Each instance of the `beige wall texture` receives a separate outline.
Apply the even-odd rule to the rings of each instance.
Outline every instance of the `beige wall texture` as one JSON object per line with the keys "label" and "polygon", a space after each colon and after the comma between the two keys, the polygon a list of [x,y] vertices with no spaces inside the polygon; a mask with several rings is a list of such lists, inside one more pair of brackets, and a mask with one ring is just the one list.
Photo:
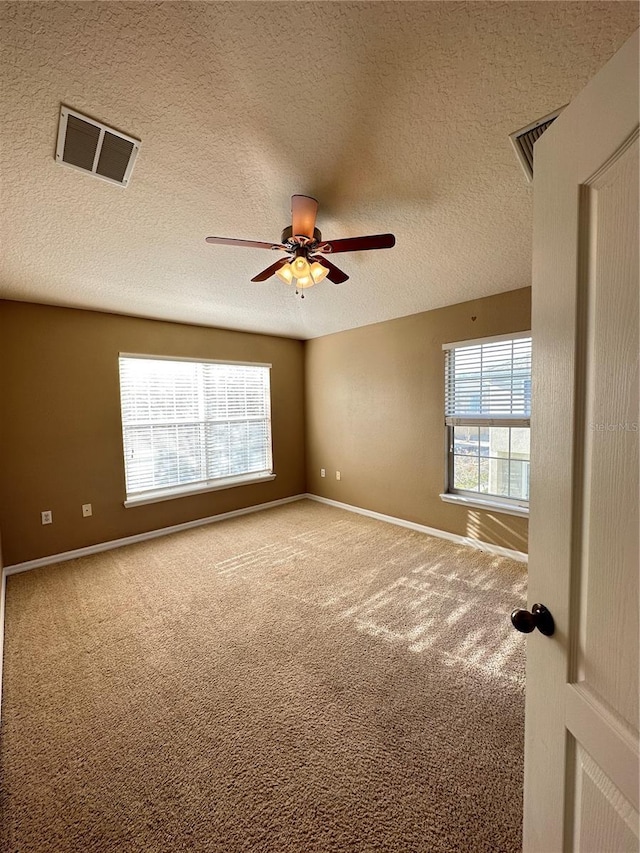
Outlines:
{"label": "beige wall texture", "polygon": [[[304,425],[304,345],[301,341],[78,310],[0,300],[0,526],[5,566],[305,492]],[[271,363],[272,423],[275,481],[206,493],[128,509],[124,508],[125,488],[120,414],[118,352],[170,355],[198,358]],[[39,513],[51,509],[54,523],[43,527]],[[94,515],[83,519],[81,505],[91,502]]]}
{"label": "beige wall texture", "polygon": [[[443,370],[442,343],[530,329],[530,288],[526,288],[312,340],[307,342],[85,311],[0,300],[0,523],[5,566],[161,528],[306,492],[526,552],[528,523],[522,518],[445,504],[438,497],[444,486]],[[272,416],[275,480],[125,509],[118,371],[119,352],[272,363]],[[42,526],[39,513],[47,508],[53,511],[53,524]],[[91,502],[94,515],[83,519],[80,506]]]}
{"label": "beige wall texture", "polygon": [[[528,520],[500,513],[469,509],[443,502],[438,495],[444,491],[445,463],[444,406],[444,356],[441,344],[530,329],[531,290],[526,288],[310,340],[306,345],[307,490],[320,496],[516,550],[527,551]],[[321,479],[320,468],[326,468],[326,477]],[[341,472],[341,481],[336,481],[336,470]]]}

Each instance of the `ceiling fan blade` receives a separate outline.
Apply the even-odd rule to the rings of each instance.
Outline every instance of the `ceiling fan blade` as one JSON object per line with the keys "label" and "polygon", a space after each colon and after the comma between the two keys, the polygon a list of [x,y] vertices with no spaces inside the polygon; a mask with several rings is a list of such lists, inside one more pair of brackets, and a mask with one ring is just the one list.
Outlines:
{"label": "ceiling fan blade", "polygon": [[313,239],[318,206],[317,200],[311,197],[300,195],[292,195],[291,200],[292,226],[292,232],[293,236],[304,236]]}
{"label": "ceiling fan blade", "polygon": [[253,282],[261,282],[266,280],[272,276],[283,266],[289,261],[289,257],[280,259],[270,266],[255,276],[250,280]]}
{"label": "ceiling fan blade", "polygon": [[318,260],[320,264],[329,270],[327,278],[335,284],[339,284],[343,283],[349,279],[349,276],[337,267],[327,259],[326,255],[320,254],[313,256],[313,261]]}
{"label": "ceiling fan blade", "polygon": [[328,241],[323,241],[322,245],[330,247],[330,254],[345,252],[391,248],[395,245],[395,236],[392,234],[375,235],[349,238]]}
{"label": "ceiling fan blade", "polygon": [[272,243],[256,241],[210,236],[205,238],[206,242],[214,244],[229,245],[233,246],[285,250],[287,249],[281,243]]}

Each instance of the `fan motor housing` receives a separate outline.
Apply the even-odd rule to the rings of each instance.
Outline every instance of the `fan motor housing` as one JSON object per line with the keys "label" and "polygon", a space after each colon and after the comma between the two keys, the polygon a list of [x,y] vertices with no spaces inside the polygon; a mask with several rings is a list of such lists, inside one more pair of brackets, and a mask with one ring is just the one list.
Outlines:
{"label": "fan motor housing", "polygon": [[[281,243],[285,244],[294,237],[292,226],[289,226],[282,231],[281,239]],[[321,242],[321,233],[318,228],[314,228],[313,238],[312,242]]]}

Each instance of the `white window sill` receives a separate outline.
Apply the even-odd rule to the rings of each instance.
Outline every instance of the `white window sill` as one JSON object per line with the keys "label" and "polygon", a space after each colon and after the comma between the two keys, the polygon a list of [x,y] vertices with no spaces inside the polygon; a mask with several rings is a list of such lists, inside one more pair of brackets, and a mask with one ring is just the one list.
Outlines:
{"label": "white window sill", "polygon": [[127,498],[123,503],[126,508],[170,500],[181,497],[236,487],[256,483],[274,480],[276,475],[272,473],[265,474],[250,474],[216,480],[205,483],[170,488],[147,492]]}
{"label": "white window sill", "polygon": [[449,503],[501,513],[516,516],[528,518],[529,514],[529,508],[511,504],[503,503],[489,499],[478,498],[446,493],[440,495],[441,500]]}

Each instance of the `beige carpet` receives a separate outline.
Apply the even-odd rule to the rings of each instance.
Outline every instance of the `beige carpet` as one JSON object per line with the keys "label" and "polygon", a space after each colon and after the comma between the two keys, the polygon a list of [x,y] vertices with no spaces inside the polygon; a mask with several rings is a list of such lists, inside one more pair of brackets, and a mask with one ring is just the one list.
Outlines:
{"label": "beige carpet", "polygon": [[2,851],[14,853],[118,853],[195,851],[281,853],[495,851],[521,850],[524,638],[510,627],[509,612],[526,598],[524,565],[309,501],[305,501],[8,578],[1,754]]}

